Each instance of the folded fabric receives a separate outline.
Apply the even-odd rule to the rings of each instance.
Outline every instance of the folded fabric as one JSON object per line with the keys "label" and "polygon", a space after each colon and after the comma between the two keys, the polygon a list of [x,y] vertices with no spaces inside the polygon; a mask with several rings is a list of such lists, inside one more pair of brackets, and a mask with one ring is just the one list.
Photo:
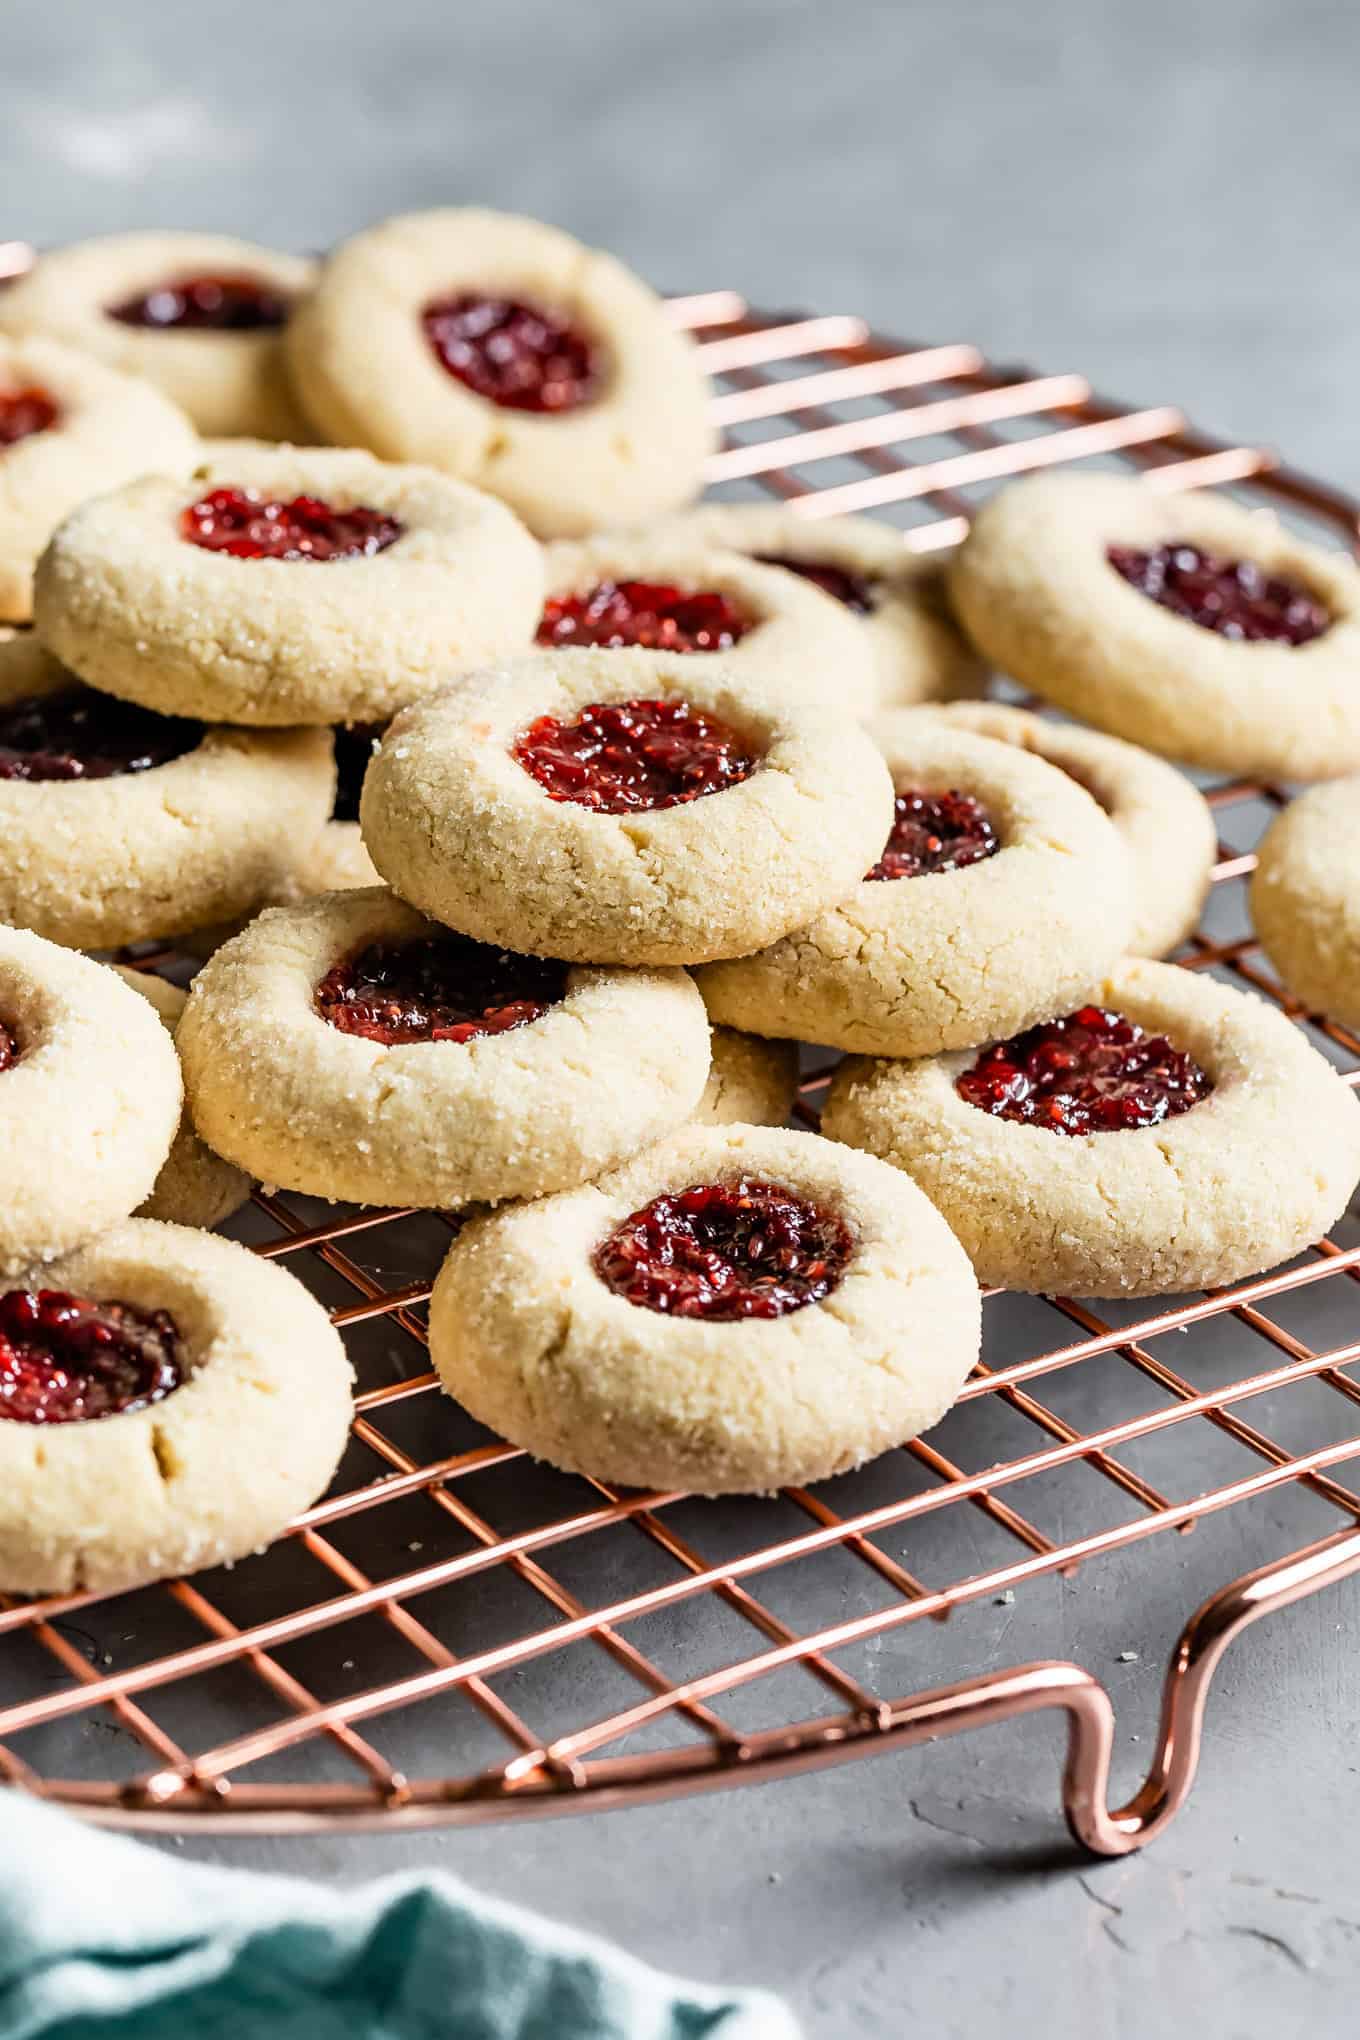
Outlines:
{"label": "folded fabric", "polygon": [[728,1992],[667,1977],[603,1941],[478,1894],[445,1873],[396,1875],[349,1890],[332,1890],[303,1880],[198,1866],[89,1827],[16,1791],[0,1789],[0,2035],[3,2040],[441,2040],[797,2040],[797,2027],[778,2001],[762,1992]]}

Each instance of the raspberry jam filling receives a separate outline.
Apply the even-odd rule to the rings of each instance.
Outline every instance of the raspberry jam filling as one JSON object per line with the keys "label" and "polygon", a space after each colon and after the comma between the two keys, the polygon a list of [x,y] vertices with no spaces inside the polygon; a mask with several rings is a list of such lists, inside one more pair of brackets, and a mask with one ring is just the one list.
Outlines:
{"label": "raspberry jam filling", "polygon": [[1324,606],[1295,582],[1270,574],[1254,561],[1223,559],[1184,541],[1174,540],[1149,552],[1121,546],[1107,547],[1107,561],[1132,587],[1177,615],[1232,640],[1277,642],[1299,647],[1324,633],[1333,620]]}
{"label": "raspberry jam filling", "polygon": [[449,931],[405,943],[375,942],[331,969],[316,988],[315,1007],[321,1018],[340,1031],[389,1046],[428,1042],[463,1043],[528,1025],[566,997],[568,968],[559,962],[507,952]]}
{"label": "raspberry jam filling", "polygon": [[588,591],[548,600],[539,624],[536,641],[545,646],[641,647],[680,653],[709,653],[731,648],[751,629],[751,623],[725,595],[714,591],[689,591],[674,585],[627,579],[604,581]]}
{"label": "raspberry jam filling", "polygon": [[894,822],[882,856],[866,877],[873,881],[887,881],[961,869],[996,855],[1002,844],[986,807],[974,797],[955,788],[938,794],[907,788],[896,793]]}
{"label": "raspberry jam filling", "polygon": [[854,1241],[841,1219],[774,1182],[743,1178],[729,1184],[701,1184],[657,1198],[625,1219],[595,1250],[592,1267],[607,1287],[634,1305],[671,1316],[719,1321],[777,1318],[820,1301],[838,1285],[852,1256]]}
{"label": "raspberry jam filling", "polygon": [[0,448],[5,448],[47,430],[56,423],[60,415],[58,407],[46,391],[36,386],[12,391],[0,391]]}
{"label": "raspberry jam filling", "polygon": [[52,694],[22,700],[0,710],[0,780],[39,782],[102,779],[149,770],[188,753],[202,741],[204,725],[192,719],[162,715],[78,684]]}
{"label": "raspberry jam filling", "polygon": [[49,1425],[102,1418],[141,1409],[170,1395],[185,1379],[178,1329],[167,1311],[148,1312],[119,1301],[99,1302],[58,1291],[11,1289],[0,1296],[0,1418],[36,1425]]}
{"label": "raspberry jam filling", "polygon": [[1213,1084],[1203,1069],[1162,1035],[1148,1035],[1140,1025],[1108,1009],[1088,1005],[1063,1018],[1030,1029],[1010,1041],[989,1048],[956,1079],[956,1091],[968,1103],[1001,1118],[1070,1135],[1153,1126],[1189,1110],[1208,1096]]}
{"label": "raspberry jam filling", "polygon": [[552,798],[612,814],[671,808],[739,784],[756,770],[759,759],[731,726],[682,702],[641,700],[586,706],[572,723],[548,715],[537,719],[516,741],[512,755]]}
{"label": "raspberry jam filling", "polygon": [[163,330],[241,332],[281,329],[289,313],[289,302],[275,290],[247,276],[205,275],[163,283],[107,309],[107,316],[125,325]]}
{"label": "raspberry jam filling", "polygon": [[423,308],[422,323],[429,343],[444,369],[481,397],[500,407],[538,413],[563,414],[586,404],[598,394],[603,377],[599,357],[588,336],[559,314],[530,302],[472,292],[432,301]]}
{"label": "raspberry jam filling", "polygon": [[372,556],[387,549],[403,535],[404,525],[384,512],[362,505],[341,510],[315,497],[297,496],[288,501],[267,499],[255,490],[220,486],[183,510],[180,521],[181,536],[201,549],[237,558],[325,562]]}
{"label": "raspberry jam filling", "polygon": [[382,724],[336,725],[334,737],[337,772],[337,789],[332,814],[332,820],[357,822],[364,780],[377,743],[386,727]]}
{"label": "raspberry jam filling", "polygon": [[772,554],[753,554],[753,558],[760,563],[779,567],[811,582],[844,606],[859,614],[871,614],[876,605],[870,581],[861,576],[831,564]]}

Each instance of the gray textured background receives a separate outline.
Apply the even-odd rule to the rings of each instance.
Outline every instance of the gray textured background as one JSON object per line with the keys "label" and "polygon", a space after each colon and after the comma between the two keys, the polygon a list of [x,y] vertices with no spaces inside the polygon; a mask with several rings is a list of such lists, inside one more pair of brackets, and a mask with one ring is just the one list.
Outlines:
{"label": "gray textured background", "polygon": [[[399,207],[473,198],[553,218],[677,289],[732,284],[765,304],[860,310],[911,336],[976,339],[1007,358],[1081,369],[1124,398],[1179,401],[1207,428],[1281,443],[1297,462],[1360,485],[1352,383],[1360,288],[1355,240],[1357,16],[1347,4],[1148,0],[1142,5],[746,0],[348,4],[348,0],[80,7],[12,0],[0,10],[0,232],[52,240],[132,225],[213,225],[309,247]],[[587,1820],[420,1838],[190,1847],[204,1854],[350,1876],[437,1860],[490,1887],[603,1929],[659,1962],[717,1977],[761,1979],[791,1992],[816,2036],[1135,2035],[1189,2031],[1241,2040],[1272,2032],[1354,2033],[1360,1878],[1353,1842],[1360,1588],[1353,1584],[1258,1631],[1223,1671],[1197,1796],[1164,1843],[1128,1865],[1089,1866],[1060,1845],[1056,1730],[1038,1723],[785,1786]],[[972,1664],[1072,1655],[1108,1680],[1120,1706],[1120,1775],[1131,1784],[1154,1722],[1161,1661],[1189,1605],[1269,1547],[1231,1523],[979,1614]],[[912,1641],[885,1640],[882,1690],[907,1690],[923,1676]],[[1277,1537],[1318,1534],[1330,1521],[1293,1526],[1284,1502],[1264,1513]]]}

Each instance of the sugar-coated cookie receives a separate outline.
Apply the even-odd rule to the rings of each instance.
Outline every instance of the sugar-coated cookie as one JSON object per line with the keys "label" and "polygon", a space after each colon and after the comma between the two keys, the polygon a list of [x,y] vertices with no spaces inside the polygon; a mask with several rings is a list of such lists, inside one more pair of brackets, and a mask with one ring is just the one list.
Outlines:
{"label": "sugar-coated cookie", "polygon": [[799,1058],[793,1043],[766,1040],[718,1025],[711,1030],[712,1063],[706,1088],[693,1117],[694,1123],[714,1126],[735,1124],[783,1126],[790,1116],[799,1092]]}
{"label": "sugar-coated cookie", "polygon": [[919,1184],[958,1233],[984,1285],[1092,1296],[1154,1295],[1221,1286],[1267,1270],[1317,1240],[1345,1207],[1360,1174],[1360,1100],[1278,1009],[1187,970],[1138,959],[1111,971],[1092,1006],[995,1048],[910,1062],[849,1061],[836,1073],[822,1123],[827,1135],[895,1163]]}
{"label": "sugar-coated cookie", "polygon": [[1298,540],[1273,516],[1206,493],[1156,494],[1135,480],[1100,474],[1045,475],[1011,484],[984,506],[950,569],[951,596],[966,629],[987,657],[1047,700],[1113,734],[1200,767],[1261,776],[1328,779],[1360,768],[1360,571],[1345,555]]}
{"label": "sugar-coated cookie", "polygon": [[318,285],[290,324],[287,346],[295,388],[318,429],[335,443],[365,446],[387,459],[423,461],[503,497],[541,536],[581,536],[602,525],[632,523],[676,508],[694,496],[714,437],[698,355],[651,290],[619,262],[548,225],[469,207],[395,217],[344,242],[324,264]]}
{"label": "sugar-coated cookie", "polygon": [[1360,1029],[1360,779],[1349,779],[1307,792],[1283,811],[1262,840],[1249,896],[1256,933],[1290,993],[1312,1011],[1319,1012],[1353,1030]]}
{"label": "sugar-coated cookie", "polygon": [[586,1188],[472,1220],[455,1243],[435,1286],[430,1309],[430,1352],[445,1389],[483,1423],[555,1466],[639,1488],[755,1493],[827,1478],[906,1440],[937,1422],[955,1398],[978,1354],[980,1299],[964,1253],[936,1210],[899,1173],[808,1134],[732,1125],[685,1129]]}
{"label": "sugar-coated cookie", "polygon": [[[172,1145],[151,1192],[134,1215],[209,1230],[240,1208],[250,1198],[251,1178],[213,1152],[197,1135],[186,1103]],[[149,1002],[173,1039],[186,1002],[185,991],[152,972],[113,965],[119,977]]]}

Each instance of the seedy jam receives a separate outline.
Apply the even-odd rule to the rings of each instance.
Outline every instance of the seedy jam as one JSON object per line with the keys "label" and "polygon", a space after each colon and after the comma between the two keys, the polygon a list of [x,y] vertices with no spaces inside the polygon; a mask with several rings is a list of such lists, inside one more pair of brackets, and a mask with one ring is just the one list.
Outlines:
{"label": "seedy jam", "polygon": [[956,1091],[968,1103],[1001,1118],[1070,1135],[1153,1126],[1191,1109],[1208,1095],[1213,1085],[1203,1069],[1162,1035],[1149,1035],[1136,1023],[1108,1009],[1087,1005],[1067,1017],[1032,1028],[1008,1042],[988,1048],[956,1080]]}
{"label": "seedy jam", "polygon": [[337,772],[337,789],[332,814],[333,820],[357,822],[364,780],[376,746],[386,726],[382,724],[336,725],[334,735]]}
{"label": "seedy jam", "polygon": [[243,275],[205,275],[164,283],[105,310],[107,316],[125,325],[162,330],[243,332],[281,329],[286,322],[290,307],[285,297],[259,281]]}
{"label": "seedy jam", "polygon": [[985,860],[998,853],[1001,842],[987,809],[975,797],[955,789],[936,794],[910,788],[897,792],[893,827],[881,859],[866,876],[870,881],[887,881],[958,870]]}
{"label": "seedy jam", "polygon": [[266,499],[256,490],[220,486],[183,510],[180,520],[180,536],[202,549],[240,559],[330,562],[371,556],[386,550],[402,536],[405,526],[386,513],[361,505],[342,510],[314,497],[298,496],[288,501]]}
{"label": "seedy jam", "polygon": [[103,1418],[142,1409],[165,1398],[182,1385],[185,1375],[178,1330],[166,1311],[145,1312],[121,1301],[98,1302],[57,1291],[12,1289],[0,1296],[0,1418],[39,1426]]}
{"label": "seedy jam", "polygon": [[56,424],[60,415],[59,408],[46,391],[36,386],[12,391],[0,391],[0,450],[47,430]]}
{"label": "seedy jam", "polygon": [[551,716],[541,717],[519,735],[512,755],[552,798],[613,814],[667,808],[725,790],[748,778],[760,762],[743,738],[726,723],[683,702],[639,700],[586,706],[570,724]]}
{"label": "seedy jam", "polygon": [[1177,615],[1232,640],[1303,645],[1326,631],[1332,620],[1324,605],[1297,584],[1281,576],[1273,576],[1252,560],[1224,560],[1184,541],[1172,540],[1150,552],[1114,545],[1106,549],[1108,562],[1133,588]]}
{"label": "seedy jam", "polygon": [[316,988],[315,1007],[321,1018],[340,1031],[389,1046],[428,1042],[463,1043],[528,1025],[566,997],[568,967],[555,961],[507,952],[450,931],[404,943],[376,942],[331,969]]}
{"label": "seedy jam", "polygon": [[811,582],[844,606],[859,614],[872,613],[876,606],[872,585],[865,577],[831,564],[773,554],[752,554],[753,558],[760,563],[779,567]]}
{"label": "seedy jam", "polygon": [[205,726],[196,720],[160,714],[76,683],[56,693],[22,700],[0,710],[0,780],[40,782],[102,779],[145,771],[187,754],[201,742]]}
{"label": "seedy jam", "polygon": [[727,1184],[704,1183],[659,1197],[626,1218],[595,1250],[592,1267],[606,1286],[632,1304],[669,1316],[720,1321],[776,1318],[818,1302],[836,1288],[850,1260],[854,1243],[843,1220],[776,1183],[743,1178]]}
{"label": "seedy jam", "polygon": [[604,377],[597,351],[587,336],[560,314],[527,301],[469,292],[429,302],[421,315],[428,342],[444,369],[483,399],[503,408],[559,415],[588,403],[598,394]]}
{"label": "seedy jam", "polygon": [[689,591],[674,585],[628,579],[621,581],[606,580],[586,592],[548,600],[536,633],[536,643],[547,646],[639,647],[682,653],[708,653],[732,648],[753,625],[727,597],[715,591]]}

